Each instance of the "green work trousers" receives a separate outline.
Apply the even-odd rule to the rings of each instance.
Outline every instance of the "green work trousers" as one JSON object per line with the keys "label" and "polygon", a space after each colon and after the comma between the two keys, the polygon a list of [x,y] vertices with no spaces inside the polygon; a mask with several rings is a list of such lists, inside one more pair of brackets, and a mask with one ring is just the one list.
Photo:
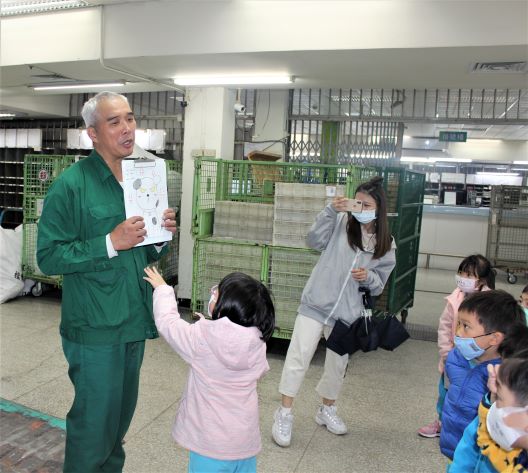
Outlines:
{"label": "green work trousers", "polygon": [[73,404],[66,418],[66,445],[63,472],[68,473],[93,473],[98,472],[117,473],[122,471],[125,459],[125,454],[122,442],[131,422],[137,402],[140,370],[144,353],[145,342],[141,341],[112,345],[88,345],[78,344],[62,338],[63,350],[69,366],[68,374],[74,387],[75,393]]}

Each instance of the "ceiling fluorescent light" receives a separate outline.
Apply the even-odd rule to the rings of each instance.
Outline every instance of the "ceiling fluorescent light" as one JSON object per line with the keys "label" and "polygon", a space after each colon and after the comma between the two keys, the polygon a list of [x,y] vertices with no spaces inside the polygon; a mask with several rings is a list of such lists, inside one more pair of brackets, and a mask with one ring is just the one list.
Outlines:
{"label": "ceiling fluorescent light", "polygon": [[117,87],[125,85],[125,81],[121,81],[115,82],[108,82],[104,83],[98,82],[74,83],[75,84],[35,84],[31,86],[35,91],[52,90],[80,89],[104,88],[113,87]]}
{"label": "ceiling fluorescent light", "polygon": [[13,113],[8,113],[0,112],[0,118],[9,118],[17,116]]}
{"label": "ceiling fluorescent light", "polygon": [[32,0],[1,0],[0,7],[0,16],[6,16],[54,11],[88,6],[87,2],[83,0],[42,0],[38,1]]}
{"label": "ceiling fluorescent light", "polygon": [[519,173],[501,172],[488,172],[480,171],[482,172],[477,172],[477,175],[500,176],[519,176]]}
{"label": "ceiling fluorescent light", "polygon": [[513,161],[513,164],[518,165],[528,165],[528,160],[523,160],[525,161],[520,160],[522,161]]}
{"label": "ceiling fluorescent light", "polygon": [[205,75],[203,76],[178,76],[173,78],[175,84],[186,86],[201,86],[224,85],[261,85],[284,84],[291,84],[294,80],[293,76],[285,75],[225,75],[223,76]]}
{"label": "ceiling fluorescent light", "polygon": [[431,158],[436,162],[441,162],[460,163],[471,163],[472,161],[472,159],[460,158]]}
{"label": "ceiling fluorescent light", "polygon": [[428,163],[432,162],[427,158],[423,157],[403,157],[399,160],[402,162],[415,162]]}

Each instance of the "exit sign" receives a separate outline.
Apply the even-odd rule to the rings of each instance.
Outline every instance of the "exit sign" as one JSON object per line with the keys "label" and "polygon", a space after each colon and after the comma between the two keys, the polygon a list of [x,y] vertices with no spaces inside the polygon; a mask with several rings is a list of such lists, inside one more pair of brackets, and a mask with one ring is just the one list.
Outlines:
{"label": "exit sign", "polygon": [[448,142],[466,142],[467,140],[467,132],[461,131],[440,131],[439,134],[439,141]]}

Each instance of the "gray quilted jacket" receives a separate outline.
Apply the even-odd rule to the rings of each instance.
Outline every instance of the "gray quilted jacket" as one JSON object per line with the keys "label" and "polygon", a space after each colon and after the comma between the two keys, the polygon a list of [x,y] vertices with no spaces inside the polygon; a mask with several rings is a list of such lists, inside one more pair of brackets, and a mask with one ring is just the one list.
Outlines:
{"label": "gray quilted jacket", "polygon": [[[355,251],[349,246],[346,232],[347,214],[343,212],[337,213],[330,204],[319,213],[307,236],[306,242],[311,248],[322,251],[319,261],[314,268],[302,294],[301,303],[297,312],[332,327],[338,318],[349,324],[353,322],[360,316],[363,305],[358,283],[351,276],[351,269],[362,268],[368,269],[367,280],[360,285],[369,288],[372,296],[380,295],[396,263],[394,241],[391,250],[379,259],[373,259],[373,250]],[[368,246],[374,248],[373,244]]]}

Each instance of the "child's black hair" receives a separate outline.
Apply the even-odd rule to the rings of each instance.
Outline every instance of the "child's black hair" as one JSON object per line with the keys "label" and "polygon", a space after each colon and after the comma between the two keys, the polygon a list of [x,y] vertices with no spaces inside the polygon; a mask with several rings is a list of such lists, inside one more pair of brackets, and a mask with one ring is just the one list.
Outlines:
{"label": "child's black hair", "polygon": [[219,284],[218,289],[218,299],[212,313],[213,320],[226,317],[233,323],[246,327],[256,327],[262,332],[262,341],[268,341],[274,331],[275,323],[275,312],[270,293],[264,284],[245,274],[240,272],[234,272],[224,277]]}
{"label": "child's black hair", "polygon": [[528,293],[528,285],[527,285],[522,289],[521,294],[523,294]]}
{"label": "child's black hair", "polygon": [[479,322],[484,328],[486,333],[499,332],[508,335],[512,333],[521,326],[526,327],[526,321],[523,310],[512,295],[505,291],[501,290],[492,290],[473,293],[460,304],[459,311],[463,311],[475,314]]}
{"label": "child's black hair", "polygon": [[487,258],[479,254],[475,254],[464,258],[460,264],[457,272],[465,272],[471,275],[477,276],[480,281],[484,282],[487,287],[491,289],[495,289],[495,278],[496,272]]}
{"label": "child's black hair", "polygon": [[498,347],[498,353],[503,360],[510,358],[528,358],[528,327],[522,325],[507,335]]}
{"label": "child's black hair", "polygon": [[513,392],[518,403],[522,406],[528,406],[528,359],[524,358],[510,358],[501,363],[498,373],[498,382],[504,385]]}

